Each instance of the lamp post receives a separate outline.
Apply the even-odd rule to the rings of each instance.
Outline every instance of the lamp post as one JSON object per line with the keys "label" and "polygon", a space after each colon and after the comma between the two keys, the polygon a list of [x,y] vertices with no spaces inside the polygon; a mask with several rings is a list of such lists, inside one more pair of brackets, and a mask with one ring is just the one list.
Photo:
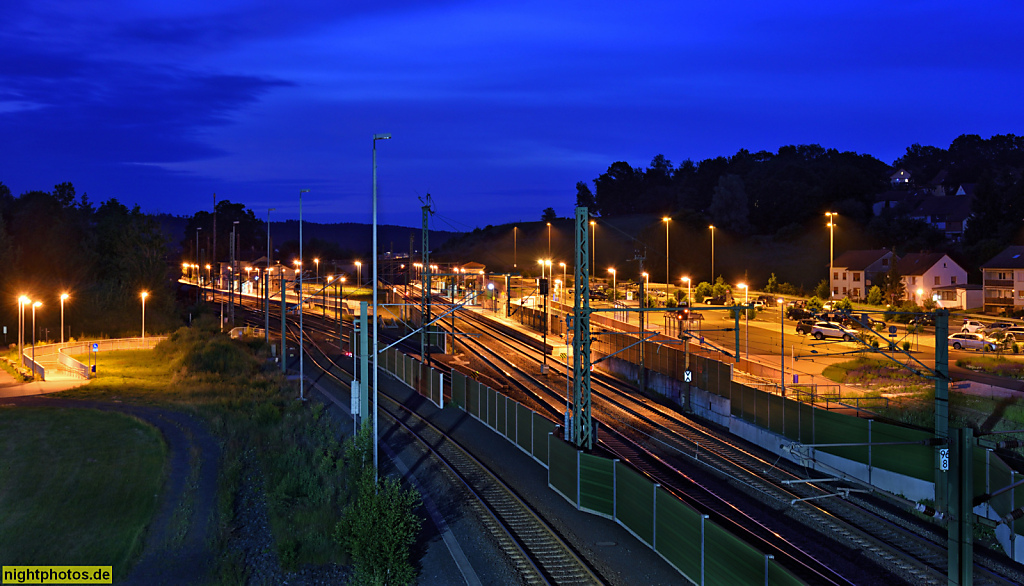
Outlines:
{"label": "lamp post", "polygon": [[665,224],[666,230],[666,296],[668,291],[670,279],[669,264],[669,227],[671,219],[670,217],[663,217],[662,220]]}
{"label": "lamp post", "polygon": [[313,260],[315,265],[316,271],[316,283],[320,282],[319,281],[319,265],[320,259],[318,258],[314,258]]}
{"label": "lamp post", "polygon": [[558,262],[559,266],[562,268],[563,276],[561,281],[561,285],[559,295],[559,301],[564,303],[564,290],[566,286],[567,282],[566,277],[566,268],[567,266],[565,262]]}
{"label": "lamp post", "polygon": [[343,343],[342,334],[343,321],[341,303],[343,296],[343,289],[346,278],[345,276],[339,276],[338,292],[336,302],[336,312],[338,320],[339,334],[339,351],[343,351],[342,344]]}
{"label": "lamp post", "polygon": [[687,287],[687,304],[691,307],[693,302],[691,298],[691,285],[692,283],[690,277],[686,276],[681,278],[682,282],[686,283]]}
{"label": "lamp post", "polygon": [[375,483],[378,478],[378,442],[379,438],[378,427],[378,322],[378,306],[377,269],[378,258],[377,235],[377,175],[376,152],[376,141],[391,139],[391,133],[378,133],[373,135],[372,142],[373,174],[373,236],[372,240],[373,252],[373,279],[372,292],[373,314],[373,334],[372,338],[373,358],[373,385],[374,399],[373,403],[374,411],[373,421],[374,443],[374,459]]}
{"label": "lamp post", "polygon": [[514,268],[517,268],[517,236],[518,228],[516,225],[514,228]]}
{"label": "lamp post", "polygon": [[590,264],[593,269],[592,275],[596,278],[596,242],[595,238],[596,234],[596,221],[592,220],[590,222],[592,251],[590,260]]}
{"label": "lamp post", "polygon": [[641,276],[643,277],[644,283],[644,287],[640,295],[640,300],[639,307],[644,308],[646,304],[646,295],[649,288],[649,274],[646,272],[642,272]]}
{"label": "lamp post", "polygon": [[715,228],[713,225],[709,225],[711,236],[711,277],[710,281],[713,286],[715,284],[714,265],[714,234]]}
{"label": "lamp post", "polygon": [[829,299],[833,298],[831,281],[833,276],[834,241],[834,236],[835,218],[839,214],[831,212],[826,212],[825,215],[829,220],[827,224],[830,234],[830,247],[829,270]]}
{"label": "lamp post", "polygon": [[36,373],[35,350],[36,342],[36,322],[35,318],[36,314],[36,309],[42,305],[40,301],[35,301],[32,305],[32,325],[33,329],[32,336],[32,354],[33,374],[33,378],[35,377]]}
{"label": "lamp post", "polygon": [[357,276],[356,287],[360,287],[362,283],[361,280],[361,264],[363,264],[359,261],[355,261],[355,263],[357,270]]}
{"label": "lamp post", "polygon": [[64,345],[64,308],[65,302],[69,297],[69,293],[62,293],[60,297],[61,307],[61,344]]}
{"label": "lamp post", "polygon": [[265,278],[264,288],[265,306],[265,341],[269,346],[270,300],[270,277],[271,255],[270,215],[270,211],[276,211],[276,208],[268,208],[267,213],[267,248]]}
{"label": "lamp post", "polygon": [[784,304],[785,300],[782,298],[778,298],[777,302],[780,312],[780,370],[781,374],[780,381],[781,396],[785,398],[785,355],[784,332]]}
{"label": "lamp post", "polygon": [[211,264],[206,264],[205,267],[207,271],[208,274],[207,285],[208,288],[212,288],[212,268]]}
{"label": "lamp post", "polygon": [[304,394],[304,358],[303,317],[304,313],[303,298],[304,293],[302,284],[303,278],[301,267],[303,256],[303,241],[302,230],[303,226],[302,217],[302,194],[311,191],[308,189],[300,189],[299,194],[299,270],[298,284],[299,302],[298,306],[299,310],[299,343],[300,365],[300,401],[305,401]]}
{"label": "lamp post", "polygon": [[551,253],[551,223],[547,221],[548,241],[548,256],[550,259]]}
{"label": "lamp post", "polygon": [[149,295],[147,291],[142,291],[140,295],[141,299],[142,307],[142,328],[141,326],[142,335],[141,336],[144,341],[145,337],[145,305],[146,299]]}
{"label": "lamp post", "polygon": [[613,282],[613,286],[612,301],[614,307],[615,301],[617,299],[616,278],[616,269],[610,268],[607,270],[611,273]]}
{"label": "lamp post", "polygon": [[921,305],[924,291],[921,287],[916,290],[917,296],[917,301],[918,305]]}
{"label": "lamp post", "polygon": [[[196,251],[195,249],[196,257],[196,264],[198,265],[201,261],[199,251],[199,233],[202,229],[202,227],[198,227],[196,230]],[[199,302],[201,287],[197,286],[197,305]]]}
{"label": "lamp post", "polygon": [[745,351],[747,359],[749,360],[749,313],[747,310],[746,305],[748,301],[748,296],[749,288],[747,284],[741,283],[736,286],[744,290],[744,310],[743,308],[745,319]]}
{"label": "lamp post", "polygon": [[21,295],[18,300],[19,304],[19,334],[18,339],[19,359],[19,364],[23,364],[23,347],[25,338],[24,331],[25,325],[24,310],[25,306],[31,304],[31,300],[25,295]]}

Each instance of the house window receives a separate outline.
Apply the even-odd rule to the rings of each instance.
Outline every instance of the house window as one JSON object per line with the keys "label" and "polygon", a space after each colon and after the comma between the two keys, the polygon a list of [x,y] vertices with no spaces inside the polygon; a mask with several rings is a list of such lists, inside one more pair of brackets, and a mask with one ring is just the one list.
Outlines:
{"label": "house window", "polygon": [[839,280],[839,274],[838,272],[834,272],[833,276],[833,280]]}
{"label": "house window", "polygon": [[935,276],[934,279],[934,285],[938,286],[939,285],[941,284],[941,276]]}
{"label": "house window", "polygon": [[857,272],[853,272],[855,273],[852,273],[852,280],[855,282],[860,282],[861,278],[861,273]]}
{"label": "house window", "polygon": [[950,277],[951,281],[952,286],[953,285],[957,284],[957,278],[956,276],[952,276]]}
{"label": "house window", "polygon": [[847,274],[848,273],[844,272],[842,274],[842,280],[847,280]]}
{"label": "house window", "polygon": [[843,295],[846,295],[847,293],[847,288],[845,287],[843,287],[842,290]]}
{"label": "house window", "polygon": [[957,301],[957,295],[956,291],[951,291],[947,290],[940,292],[940,297],[942,301]]}
{"label": "house window", "polygon": [[881,263],[883,267],[884,266],[888,266],[889,263],[889,259],[887,258],[883,258]]}
{"label": "house window", "polygon": [[838,295],[838,287],[834,287],[833,290],[833,295]]}

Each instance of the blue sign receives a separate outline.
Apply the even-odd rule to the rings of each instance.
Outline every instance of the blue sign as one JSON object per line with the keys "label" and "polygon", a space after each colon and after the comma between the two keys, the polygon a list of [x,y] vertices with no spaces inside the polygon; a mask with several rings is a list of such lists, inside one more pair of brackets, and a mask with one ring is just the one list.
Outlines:
{"label": "blue sign", "polygon": [[92,349],[94,352],[98,351],[98,343],[93,343],[92,345]]}
{"label": "blue sign", "polygon": [[888,330],[891,335],[895,335],[897,332],[897,327],[894,325],[890,325],[888,328]]}

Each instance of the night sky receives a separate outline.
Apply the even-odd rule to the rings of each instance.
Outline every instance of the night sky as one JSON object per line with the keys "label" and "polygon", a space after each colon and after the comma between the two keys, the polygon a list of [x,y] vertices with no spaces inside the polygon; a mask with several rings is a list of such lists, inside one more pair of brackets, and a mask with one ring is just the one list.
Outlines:
{"label": "night sky", "polygon": [[674,162],[808,143],[871,154],[890,164],[913,142],[946,148],[959,134],[1024,134],[1023,4],[1018,1],[706,2],[442,2],[379,2],[220,0],[144,1],[3,0],[0,9],[0,180],[16,194],[69,181],[96,202],[114,198],[149,212],[188,214],[212,206],[212,196],[246,204],[263,218],[267,207],[277,207],[276,219],[298,217],[298,190],[305,187],[304,218],[317,222],[370,221],[371,134],[389,131],[395,139],[378,143],[381,223],[419,225],[419,197],[431,192],[437,208],[436,228],[461,230],[513,221],[538,220],[545,206],[570,216],[578,180],[591,181],[619,159],[643,167],[659,152]]}

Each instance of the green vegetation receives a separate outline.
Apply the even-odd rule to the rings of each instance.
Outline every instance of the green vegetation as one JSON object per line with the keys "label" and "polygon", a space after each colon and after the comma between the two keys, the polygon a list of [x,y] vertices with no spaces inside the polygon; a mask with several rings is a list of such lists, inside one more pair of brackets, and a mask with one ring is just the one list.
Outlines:
{"label": "green vegetation", "polygon": [[115,579],[123,577],[142,550],[145,530],[157,508],[157,496],[161,489],[166,450],[156,429],[128,416],[85,409],[18,408],[0,410],[0,565],[112,565]]}
{"label": "green vegetation", "polygon": [[[239,342],[198,326],[180,329],[150,352],[131,351],[103,353],[99,356],[98,378],[90,385],[67,392],[69,396],[133,400],[191,410],[206,419],[223,444],[218,493],[220,582],[245,583],[247,570],[241,560],[232,557],[229,546],[234,524],[235,501],[245,477],[261,476],[279,561],[285,570],[294,570],[305,564],[348,563],[350,558],[333,537],[342,518],[342,511],[358,511],[362,515],[374,515],[380,506],[366,500],[368,506],[379,507],[368,512],[351,504],[365,463],[353,464],[352,447],[339,441],[339,430],[319,403],[297,401],[297,391],[285,382],[277,367],[261,369],[269,353],[262,341]],[[380,528],[380,520],[370,525]]]}
{"label": "green vegetation", "polygon": [[964,358],[956,360],[957,366],[999,376],[1017,379],[1024,379],[1024,362],[1003,357],[997,356],[980,356],[976,357]]}
{"label": "green vegetation", "polygon": [[903,392],[921,392],[931,388],[932,384],[908,368],[889,360],[874,359],[863,357],[857,359],[831,365],[824,369],[823,376],[838,383],[857,385],[873,390],[879,390]]}

